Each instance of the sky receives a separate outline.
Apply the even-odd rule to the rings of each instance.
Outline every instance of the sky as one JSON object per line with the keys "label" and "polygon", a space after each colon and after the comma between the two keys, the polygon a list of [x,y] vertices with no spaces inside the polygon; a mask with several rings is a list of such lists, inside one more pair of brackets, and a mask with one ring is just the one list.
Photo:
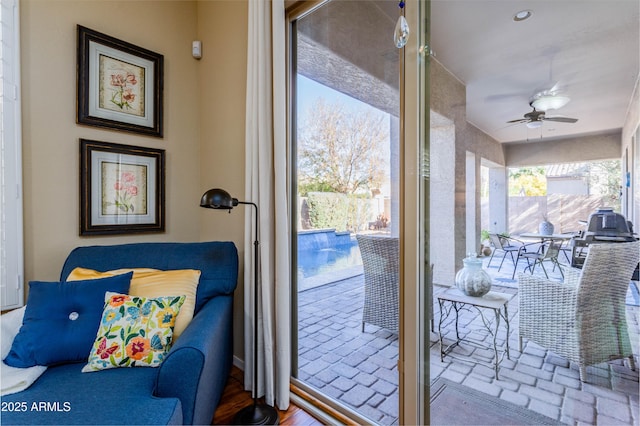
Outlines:
{"label": "sky", "polygon": [[359,110],[367,109],[383,114],[383,112],[361,101],[325,86],[299,74],[297,76],[297,88],[298,122],[303,122],[304,115],[318,98],[322,98],[328,103],[332,103],[339,102],[348,109]]}

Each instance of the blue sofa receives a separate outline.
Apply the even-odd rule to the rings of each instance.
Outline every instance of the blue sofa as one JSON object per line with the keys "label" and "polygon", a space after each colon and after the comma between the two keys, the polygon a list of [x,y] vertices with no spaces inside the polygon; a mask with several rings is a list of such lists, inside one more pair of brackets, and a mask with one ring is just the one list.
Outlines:
{"label": "blue sofa", "polygon": [[237,284],[238,260],[236,247],[230,242],[205,242],[201,243],[142,243],[106,246],[78,247],[70,253],[62,269],[60,280],[64,280],[76,266],[102,271],[124,268],[195,269],[202,271],[197,291],[194,318],[173,346],[162,364],[157,368],[118,368],[90,373],[81,373],[83,363],[66,364],[49,367],[41,377],[25,391],[2,397],[2,407],[25,407],[24,411],[1,411],[0,423],[4,425],[17,424],[123,424],[211,424],[214,412],[219,402],[232,365],[232,323],[233,293]]}

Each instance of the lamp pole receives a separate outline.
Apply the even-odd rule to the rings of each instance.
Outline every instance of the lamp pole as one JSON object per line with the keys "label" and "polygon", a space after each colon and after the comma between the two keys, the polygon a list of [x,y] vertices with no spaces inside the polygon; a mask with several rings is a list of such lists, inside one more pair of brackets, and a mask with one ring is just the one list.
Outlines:
{"label": "lamp pole", "polygon": [[234,418],[234,424],[241,425],[272,425],[279,424],[279,417],[277,411],[271,406],[264,404],[258,404],[258,329],[259,325],[258,316],[259,311],[258,306],[259,290],[258,292],[259,258],[259,250],[258,229],[259,223],[258,208],[257,204],[250,202],[238,201],[238,204],[252,205],[254,208],[255,222],[254,251],[254,275],[253,280],[254,288],[254,292],[253,345],[253,405],[246,407],[238,412]]}
{"label": "lamp pole", "polygon": [[279,416],[275,408],[263,403],[263,404],[258,403],[258,331],[259,323],[258,319],[259,277],[259,249],[258,230],[259,222],[258,207],[256,203],[244,201],[239,201],[235,198],[232,198],[229,193],[221,189],[216,188],[208,191],[203,195],[200,206],[205,208],[222,209],[230,210],[239,204],[254,206],[254,213],[255,217],[254,224],[255,235],[254,240],[254,253],[253,258],[254,262],[253,281],[254,292],[253,343],[253,387],[252,392],[253,404],[242,409],[234,416],[234,424],[241,425],[275,425],[279,424]]}

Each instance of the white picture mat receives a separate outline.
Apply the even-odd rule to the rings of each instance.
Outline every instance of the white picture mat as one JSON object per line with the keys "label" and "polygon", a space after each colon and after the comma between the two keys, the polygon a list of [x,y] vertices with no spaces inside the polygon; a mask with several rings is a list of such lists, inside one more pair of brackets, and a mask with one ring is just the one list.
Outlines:
{"label": "white picture mat", "polygon": [[[90,186],[92,195],[91,200],[90,213],[92,226],[109,225],[152,224],[157,222],[156,214],[158,202],[156,195],[157,191],[156,189],[157,183],[156,179],[158,166],[156,158],[152,157],[122,154],[93,150],[91,153],[91,179]],[[102,166],[104,162],[111,163],[119,163],[129,165],[142,165],[147,167],[146,198],[148,207],[146,214],[102,214],[102,202],[104,194],[102,188]]]}
{"label": "white picture mat", "polygon": [[[155,83],[154,62],[106,46],[90,40],[89,45],[89,66],[88,75],[89,81],[88,100],[89,116],[137,125],[152,128],[154,128],[154,104],[155,100],[153,90]],[[105,55],[121,61],[130,63],[145,69],[145,82],[144,95],[145,101],[144,116],[139,117],[134,115],[102,108],[99,105],[99,65],[100,55]]]}

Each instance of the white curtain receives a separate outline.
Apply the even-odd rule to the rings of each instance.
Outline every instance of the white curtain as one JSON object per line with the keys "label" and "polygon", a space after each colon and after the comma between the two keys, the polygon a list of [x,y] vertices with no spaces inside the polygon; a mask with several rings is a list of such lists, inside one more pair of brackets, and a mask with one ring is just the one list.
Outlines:
{"label": "white curtain", "polygon": [[[289,385],[291,358],[290,351],[291,325],[290,296],[290,238],[288,204],[286,135],[285,74],[285,27],[284,0],[248,0],[248,44],[246,118],[246,200],[255,202],[259,207],[260,274],[261,292],[258,302],[260,308],[258,358],[259,362],[258,395],[264,395],[266,403],[285,410],[289,404]],[[245,242],[245,388],[251,389],[253,381],[253,235],[246,235]],[[253,229],[252,209],[247,209],[246,229]]]}

